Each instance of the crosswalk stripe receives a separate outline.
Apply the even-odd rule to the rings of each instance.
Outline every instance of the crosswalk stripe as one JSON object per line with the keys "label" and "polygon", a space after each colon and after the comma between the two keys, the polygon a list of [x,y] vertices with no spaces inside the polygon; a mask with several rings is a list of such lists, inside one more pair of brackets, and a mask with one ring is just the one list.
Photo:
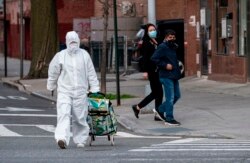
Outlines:
{"label": "crosswalk stripe", "polygon": [[37,125],[35,126],[43,130],[50,132],[54,132],[55,130],[55,126],[53,125]]}
{"label": "crosswalk stripe", "polygon": [[236,145],[243,146],[250,146],[250,142],[249,144],[245,143],[213,143],[209,144],[211,143],[197,144],[169,144],[165,143],[167,144],[162,143],[164,144],[159,144],[151,145],[156,147],[163,146],[232,146],[236,144]]}
{"label": "crosswalk stripe", "polygon": [[132,138],[150,138],[150,139],[154,138],[158,139],[159,138],[163,138],[174,139],[178,139],[182,137],[176,136],[150,136],[136,135],[125,132],[118,132],[117,131],[116,136],[127,138],[127,137]]}
{"label": "crosswalk stripe", "polygon": [[242,148],[226,149],[222,148],[218,149],[199,149],[201,148],[197,149],[159,149],[155,148],[157,149],[133,149],[128,151],[133,152],[174,152],[189,151],[250,151],[250,148]]}
{"label": "crosswalk stripe", "polygon": [[[12,132],[9,130],[8,134],[4,134],[8,132],[4,131],[8,129],[3,126],[7,126],[24,127],[36,127],[43,130],[48,132],[50,133],[54,133],[55,129],[55,126],[53,125],[35,124],[1,124],[2,128],[5,128],[5,130],[2,129],[2,131],[0,128],[0,136],[15,136],[32,137],[50,137],[54,135],[23,135],[17,134],[14,132]],[[118,131],[115,136],[117,137],[124,138],[157,138],[178,139],[182,137],[176,136],[151,136],[135,135],[130,133]],[[3,131],[3,134],[1,134],[2,133]],[[71,135],[72,137],[72,132]]]}
{"label": "crosswalk stripe", "polygon": [[[54,133],[55,127],[54,125],[50,125],[34,124],[0,124],[0,137],[18,137],[16,136],[21,137],[53,137],[53,134],[49,135],[50,134],[46,135],[22,135],[14,132],[6,128],[5,126],[9,126],[22,127],[36,127],[40,129],[44,130],[51,133]],[[8,131],[8,132],[6,131],[7,129]]]}
{"label": "crosswalk stripe", "polygon": [[16,116],[31,117],[55,117],[58,115],[46,114],[0,114],[0,116]]}
{"label": "crosswalk stripe", "polygon": [[3,125],[0,124],[0,136],[11,136],[9,137],[13,136],[17,137],[18,136],[23,136],[19,134],[12,131],[8,129]]}
{"label": "crosswalk stripe", "polygon": [[200,138],[185,138],[187,139],[173,140],[175,141],[166,142],[159,144],[152,144],[151,146],[143,147],[136,149],[132,149],[128,151],[133,152],[152,152],[156,151],[167,152],[190,151],[250,151],[250,141],[244,140],[237,140],[233,141],[233,140],[228,141],[224,141],[218,140],[219,142],[214,141],[216,142],[206,143],[202,143],[198,141],[203,140],[209,140],[205,138],[198,139]]}
{"label": "crosswalk stripe", "polygon": [[168,142],[165,143],[170,144],[182,143],[186,143],[190,142],[197,141],[205,139],[206,138],[186,138],[184,139],[176,140]]}

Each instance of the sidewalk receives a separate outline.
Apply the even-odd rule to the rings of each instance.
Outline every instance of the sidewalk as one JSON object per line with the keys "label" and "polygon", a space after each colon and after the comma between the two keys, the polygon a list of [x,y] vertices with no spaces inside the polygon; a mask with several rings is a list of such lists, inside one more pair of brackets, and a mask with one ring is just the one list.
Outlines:
{"label": "sidewalk", "polygon": [[[137,103],[145,96],[145,87],[148,83],[148,81],[143,79],[141,73],[136,73],[129,75],[120,77],[120,93],[133,95],[137,98],[121,99],[121,105],[117,107],[117,100],[112,101],[119,123],[125,127],[137,133],[151,135],[181,136],[184,137],[198,137],[221,138],[227,138],[250,139],[250,133],[249,127],[250,121],[250,103],[249,99],[250,95],[250,83],[242,84],[218,82],[208,80],[204,77],[200,78],[192,77],[187,77],[179,81],[180,82],[182,97],[175,107],[175,118],[183,124],[178,127],[165,126],[162,121],[154,121],[154,116],[153,112],[148,110],[143,112],[145,114],[139,114],[140,118],[136,119],[130,106]],[[51,97],[50,92],[46,90],[46,79],[24,80],[19,80],[19,77],[7,77],[7,78],[0,76],[3,83],[13,86],[24,92],[44,98],[55,101],[55,97]],[[115,74],[107,74],[107,92],[116,93],[116,85]],[[12,64],[15,64],[13,60]]]}

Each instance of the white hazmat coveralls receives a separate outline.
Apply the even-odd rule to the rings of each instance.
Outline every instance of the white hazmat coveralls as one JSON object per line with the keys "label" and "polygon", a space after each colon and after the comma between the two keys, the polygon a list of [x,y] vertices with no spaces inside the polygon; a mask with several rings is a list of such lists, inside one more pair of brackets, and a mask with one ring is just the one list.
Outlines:
{"label": "white hazmat coveralls", "polygon": [[64,140],[67,146],[69,145],[70,137],[70,125],[71,113],[72,115],[72,127],[73,139],[74,143],[79,144],[86,144],[89,134],[89,127],[86,120],[88,112],[88,106],[87,95],[88,91],[95,93],[100,91],[99,82],[94,68],[93,63],[88,52],[83,49],[79,48],[80,44],[80,40],[77,33],[73,31],[71,31],[66,34],[66,44],[67,48],[57,53],[54,57],[49,65],[47,85],[47,89],[51,91],[55,90],[57,87],[57,125],[55,131],[55,138],[57,142],[60,140]]}

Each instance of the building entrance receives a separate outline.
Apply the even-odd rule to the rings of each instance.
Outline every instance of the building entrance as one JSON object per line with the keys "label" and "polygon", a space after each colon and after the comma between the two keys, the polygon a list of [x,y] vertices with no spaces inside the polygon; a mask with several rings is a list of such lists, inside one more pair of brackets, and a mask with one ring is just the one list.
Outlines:
{"label": "building entrance", "polygon": [[[247,67],[248,80],[250,83],[250,46],[246,46],[248,45],[245,46],[247,50],[246,49],[247,59],[247,64],[246,68]],[[248,29],[249,29],[250,25],[250,3],[247,3],[246,15],[247,19],[247,29]],[[249,30],[247,30],[247,36],[246,41],[247,39],[246,43],[247,42],[246,44],[250,42],[250,32]]]}
{"label": "building entrance", "polygon": [[[182,19],[178,19],[176,20],[166,20],[158,21],[157,24],[158,30],[160,34],[160,41],[163,41],[164,37],[163,34],[166,29],[171,29],[175,31],[176,33],[176,42],[179,46],[177,50],[177,54],[178,58],[184,65],[185,68],[185,62],[184,45],[184,20]],[[183,78],[185,76],[184,72],[183,74]]]}

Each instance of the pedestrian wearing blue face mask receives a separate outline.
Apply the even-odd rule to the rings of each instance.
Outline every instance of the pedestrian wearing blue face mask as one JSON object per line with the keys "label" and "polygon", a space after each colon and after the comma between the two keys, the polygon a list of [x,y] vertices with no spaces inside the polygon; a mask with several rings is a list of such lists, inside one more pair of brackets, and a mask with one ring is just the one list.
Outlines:
{"label": "pedestrian wearing blue face mask", "polygon": [[132,108],[137,119],[138,118],[139,118],[140,109],[141,109],[147,105],[152,101],[155,100],[155,110],[159,114],[155,115],[155,120],[164,120],[164,115],[162,114],[158,111],[158,107],[161,105],[163,96],[162,84],[160,82],[158,73],[157,68],[154,62],[151,61],[151,57],[156,49],[158,45],[157,38],[157,31],[155,25],[149,23],[143,26],[144,30],[144,35],[142,39],[142,44],[140,49],[140,53],[143,57],[142,63],[142,67],[144,74],[148,74],[146,76],[149,81],[151,89],[151,93],[147,96],[140,102],[137,104],[132,106]]}

